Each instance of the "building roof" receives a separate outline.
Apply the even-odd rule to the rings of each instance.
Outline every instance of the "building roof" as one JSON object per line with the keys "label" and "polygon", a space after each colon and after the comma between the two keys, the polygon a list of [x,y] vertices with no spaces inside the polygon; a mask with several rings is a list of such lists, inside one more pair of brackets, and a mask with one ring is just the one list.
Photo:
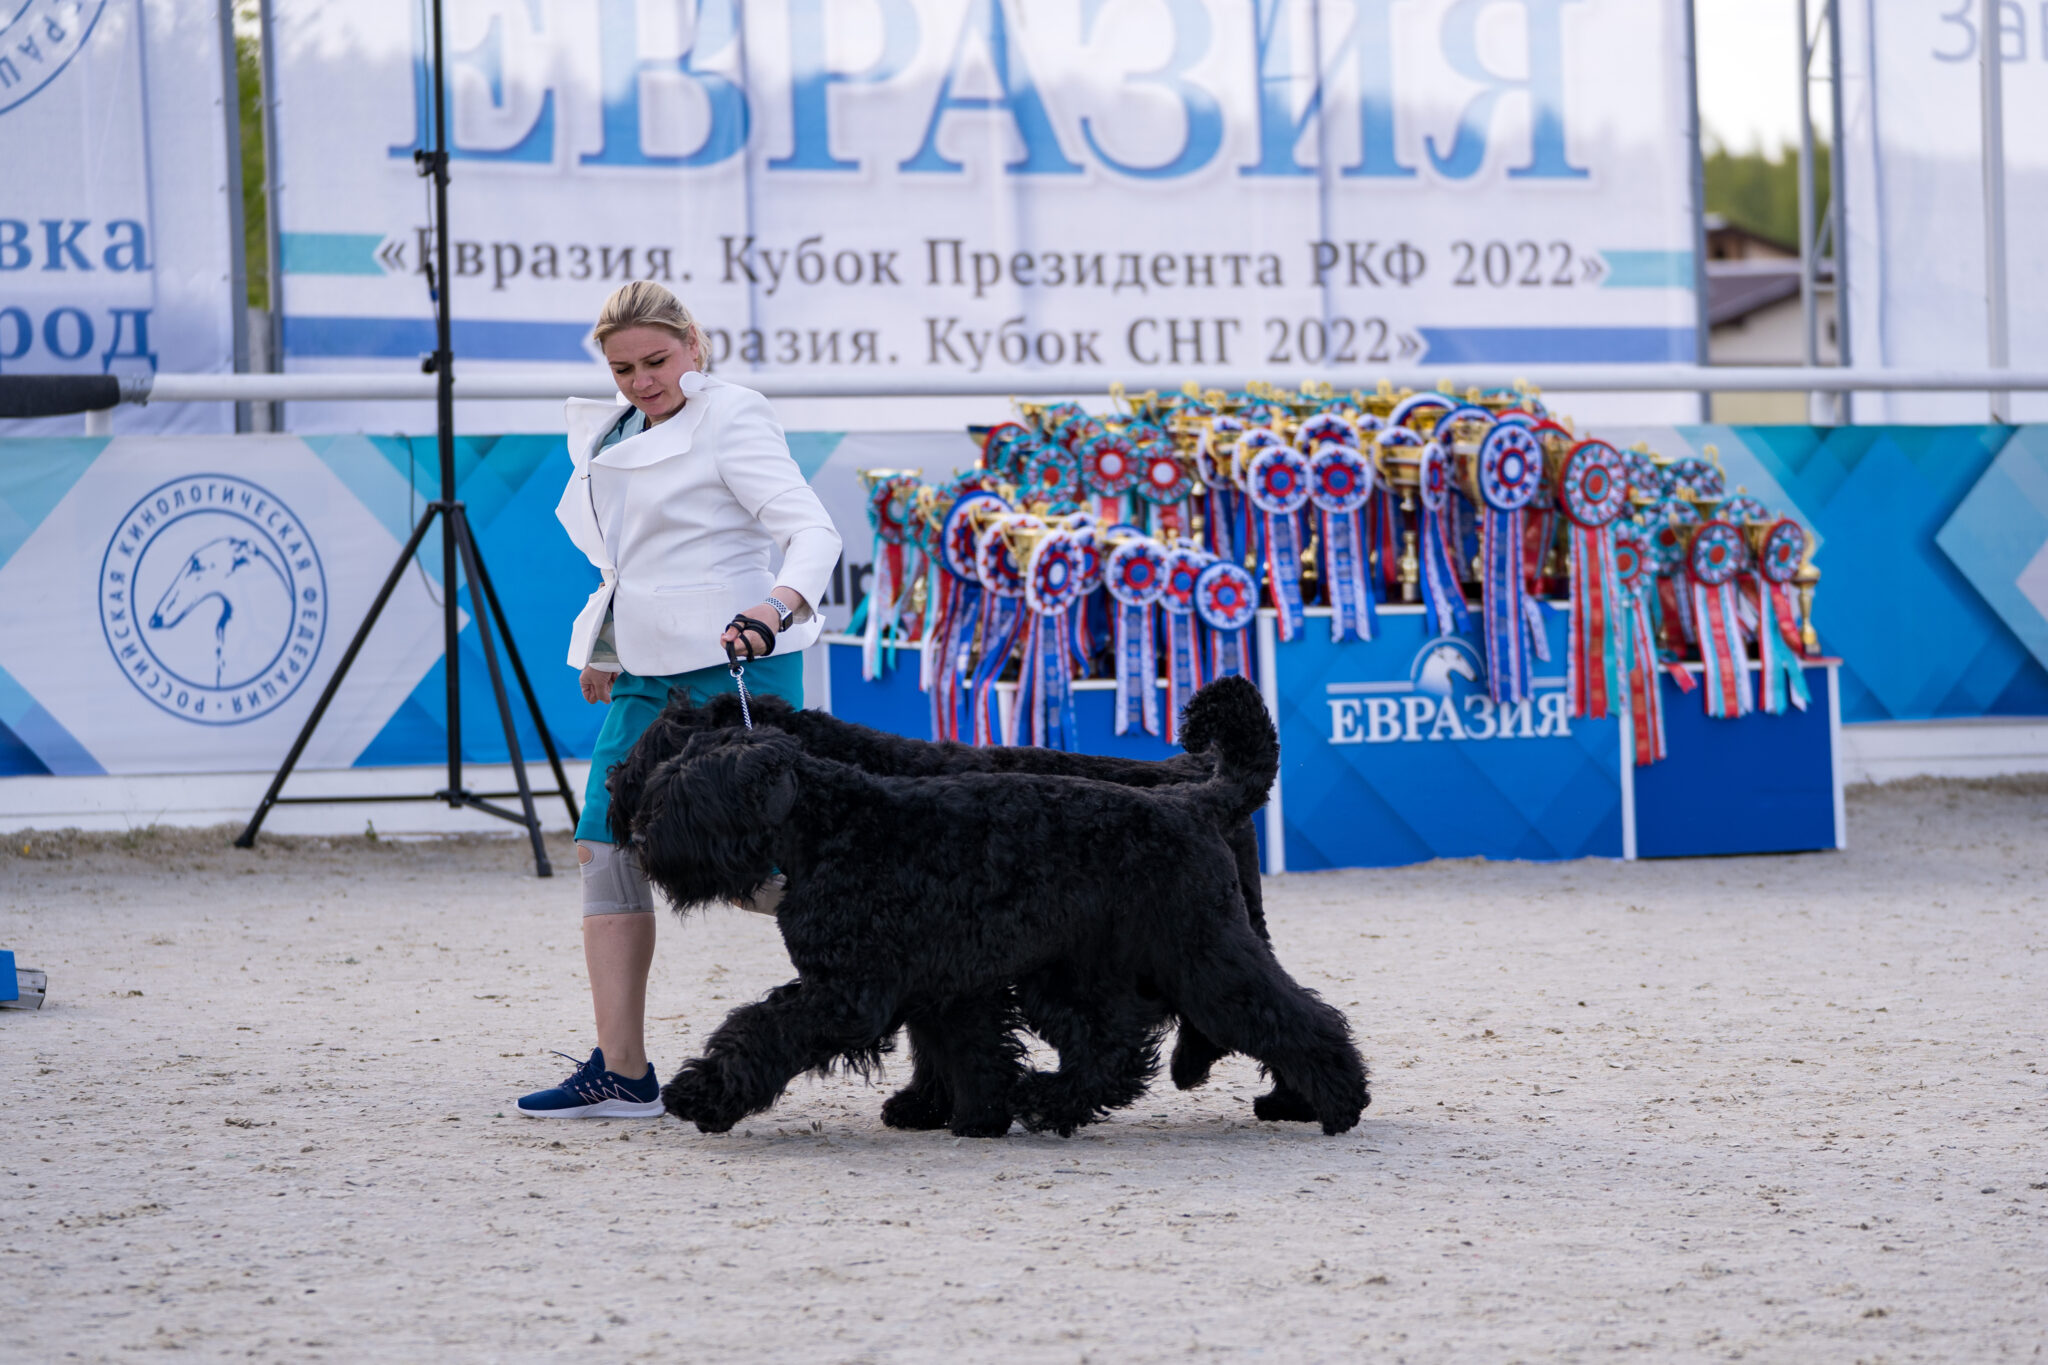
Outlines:
{"label": "building roof", "polygon": [[[1740,321],[1755,312],[1800,294],[1800,269],[1798,259],[1711,260],[1706,264],[1709,327]],[[1820,283],[1823,288],[1832,288],[1832,263],[1824,261],[1821,266]]]}

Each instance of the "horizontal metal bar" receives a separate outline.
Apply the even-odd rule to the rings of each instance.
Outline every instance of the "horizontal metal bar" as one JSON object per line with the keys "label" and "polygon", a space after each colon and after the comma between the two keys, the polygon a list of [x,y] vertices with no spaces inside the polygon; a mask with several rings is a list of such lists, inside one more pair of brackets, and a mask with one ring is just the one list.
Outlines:
{"label": "horizontal metal bar", "polygon": [[[1237,389],[1255,380],[1293,387],[1314,380],[1341,388],[1375,387],[1383,380],[1397,387],[1431,391],[1446,383],[1454,390],[1524,382],[1543,392],[1960,392],[2048,390],[2048,371],[1924,370],[1775,366],[1592,365],[1499,366],[1373,371],[1306,371],[1208,375],[1179,372],[1152,380],[1130,372],[1067,372],[999,378],[956,376],[891,379],[835,375],[720,372],[724,376],[773,398],[1051,397],[1105,395],[1116,382],[1135,393],[1155,382],[1164,389],[1191,378],[1206,388]],[[158,374],[151,383],[124,386],[125,402],[307,401],[431,401],[435,392],[434,376],[397,373],[298,373],[277,375]],[[580,367],[539,367],[514,373],[458,371],[454,390],[458,400],[560,400],[573,396],[614,399],[617,392],[607,372]]]}
{"label": "horizontal metal bar", "polygon": [[[521,795],[517,790],[497,792],[466,793],[452,801],[446,792],[399,794],[345,794],[317,796],[279,796],[272,804],[369,804],[426,801],[459,805],[472,802],[476,799],[511,799]],[[568,794],[559,789],[536,789],[531,792],[535,799],[560,797]],[[492,811],[518,823],[524,823],[523,816]]]}

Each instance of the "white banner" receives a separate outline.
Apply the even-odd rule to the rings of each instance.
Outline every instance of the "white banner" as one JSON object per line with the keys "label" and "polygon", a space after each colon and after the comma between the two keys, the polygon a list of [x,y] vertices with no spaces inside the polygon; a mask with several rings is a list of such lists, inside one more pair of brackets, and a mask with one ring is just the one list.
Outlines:
{"label": "white banner", "polygon": [[[1400,363],[1660,362],[1695,358],[1687,9],[1679,0],[686,0],[446,0],[456,350],[463,363],[587,361],[589,325],[606,291],[633,277],[673,285],[710,328],[713,363],[730,375],[794,374],[914,382],[920,377],[1118,372],[1134,383],[1320,367],[1350,381]],[[412,153],[430,139],[431,87],[419,7],[408,0],[276,0],[285,356],[292,369],[411,365],[432,346],[425,186]]]}
{"label": "white banner", "polygon": [[[0,7],[0,373],[89,374],[165,371],[212,372],[233,370],[234,288],[223,52],[219,4],[193,0],[30,0]],[[232,431],[232,409],[222,405],[174,405],[117,412],[117,431]],[[0,423],[0,433],[18,435],[78,432],[81,418]]]}
{"label": "white banner", "polygon": [[[1852,359],[1859,365],[1934,368],[1980,367],[1988,361],[1979,27],[1977,0],[1859,0],[1843,5],[1848,302]],[[2048,254],[2048,141],[2048,9],[2003,0],[2002,15],[2007,276],[2010,362],[2015,369],[2048,367]],[[1976,422],[1987,416],[1982,394],[1859,396],[1855,415],[1865,421]],[[2048,395],[2021,394],[2011,400],[2016,421],[2048,419]]]}

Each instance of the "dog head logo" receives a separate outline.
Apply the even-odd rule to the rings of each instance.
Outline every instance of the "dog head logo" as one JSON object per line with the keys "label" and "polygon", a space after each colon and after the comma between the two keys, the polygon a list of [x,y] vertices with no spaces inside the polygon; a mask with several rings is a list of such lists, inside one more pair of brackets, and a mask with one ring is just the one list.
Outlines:
{"label": "dog head logo", "polygon": [[1425,643],[1411,665],[1411,680],[1415,690],[1441,699],[1450,698],[1454,691],[1453,679],[1464,679],[1469,689],[1483,686],[1485,671],[1481,657],[1469,641],[1457,636],[1440,636]]}
{"label": "dog head logo", "polygon": [[[50,84],[80,52],[105,7],[105,0],[30,0],[24,5],[15,6],[14,16],[0,21],[0,115],[24,103]],[[10,7],[0,5],[0,15]]]}
{"label": "dog head logo", "polygon": [[103,559],[99,596],[104,634],[113,656],[132,684],[159,707],[202,724],[238,724],[268,713],[294,694],[307,676],[323,642],[328,603],[324,571],[311,537],[293,511],[267,490],[234,476],[198,475],[166,484],[148,493],[122,518]]}

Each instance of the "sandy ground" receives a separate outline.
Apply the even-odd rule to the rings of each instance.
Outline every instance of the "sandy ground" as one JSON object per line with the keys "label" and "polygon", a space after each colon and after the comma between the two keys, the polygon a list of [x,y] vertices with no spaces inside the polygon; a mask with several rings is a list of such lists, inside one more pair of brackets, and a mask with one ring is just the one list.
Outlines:
{"label": "sandy ground", "polygon": [[[1162,1090],[1080,1137],[967,1141],[883,1129],[879,1087],[806,1079],[771,1113],[715,1138],[671,1121],[541,1123],[514,1115],[512,1097],[559,1078],[589,1041],[573,881],[532,879],[515,843],[280,842],[244,855],[217,833],[10,837],[0,860],[0,943],[50,973],[54,998],[41,1014],[0,1013],[0,1359],[126,1361],[153,1350],[269,1360],[717,1358],[750,1361],[1561,1360],[1984,1361],[2039,1358],[2048,1339],[2048,782],[1860,790],[1847,854],[1621,865],[1436,864],[1394,871],[1290,876],[1267,883],[1276,943],[1295,973],[1348,1010],[1375,1071],[1375,1105],[1351,1135],[1254,1122],[1255,1069],[1235,1058],[1200,1092]],[[723,910],[665,928],[653,989],[657,1065],[669,1071],[725,1012],[789,975],[768,921]]]}

